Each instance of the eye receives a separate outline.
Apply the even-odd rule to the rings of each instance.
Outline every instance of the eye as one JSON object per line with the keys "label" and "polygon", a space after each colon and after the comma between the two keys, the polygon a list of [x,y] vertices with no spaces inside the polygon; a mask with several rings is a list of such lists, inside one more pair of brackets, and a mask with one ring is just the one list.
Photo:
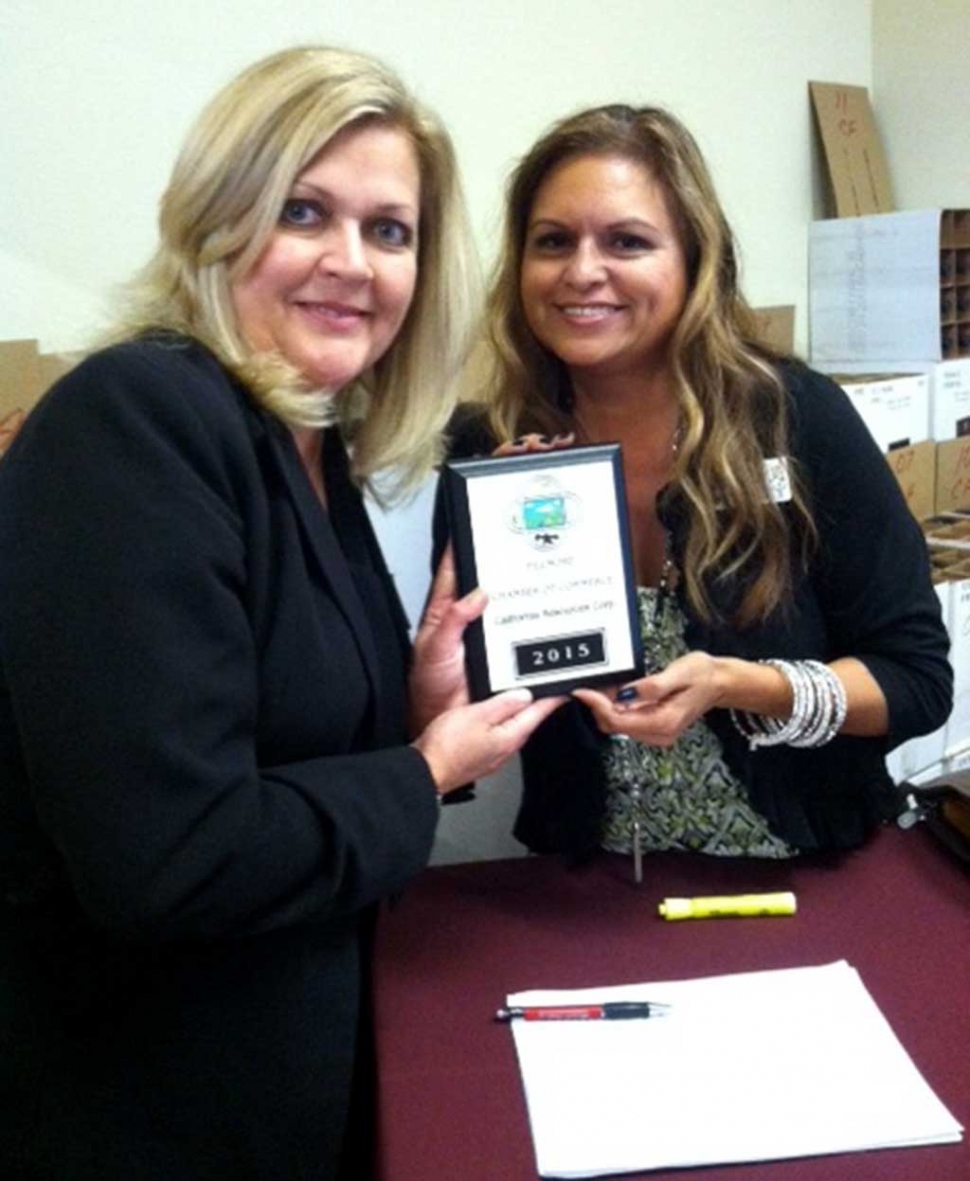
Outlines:
{"label": "eye", "polygon": [[373,225],[373,233],[376,240],[383,245],[398,249],[408,248],[414,241],[414,231],[411,226],[397,219],[391,218],[379,218]]}
{"label": "eye", "polygon": [[279,220],[281,225],[299,228],[314,228],[321,225],[327,213],[319,202],[307,199],[297,198],[290,198],[285,201]]}
{"label": "eye", "polygon": [[569,248],[571,241],[570,235],[562,230],[547,230],[539,233],[532,239],[532,249],[537,252],[549,254],[561,252]]}
{"label": "eye", "polygon": [[650,241],[641,235],[630,232],[617,231],[610,236],[610,245],[612,249],[620,253],[632,253],[649,250],[653,247]]}

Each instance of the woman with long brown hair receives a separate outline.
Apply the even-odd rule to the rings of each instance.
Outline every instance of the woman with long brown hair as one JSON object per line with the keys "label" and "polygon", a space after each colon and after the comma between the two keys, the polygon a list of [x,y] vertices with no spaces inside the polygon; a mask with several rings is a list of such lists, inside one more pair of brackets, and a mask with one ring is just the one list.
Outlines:
{"label": "woman with long brown hair", "polygon": [[665,110],[617,105],[586,110],[556,123],[525,155],[510,179],[503,246],[489,304],[493,371],[484,405],[464,407],[452,426],[452,455],[609,442],[621,443],[646,660],[645,676],[607,693],[584,690],[540,728],[523,751],[524,797],[515,833],[532,849],[585,856],[598,846],[622,852],[677,848],[729,856],[791,857],[800,851],[857,845],[894,806],[883,756],[893,744],[942,724],[952,696],[947,642],[921,536],[884,461],[845,395],[831,381],[761,344],[741,293],[733,239],[697,144],[680,122]]}

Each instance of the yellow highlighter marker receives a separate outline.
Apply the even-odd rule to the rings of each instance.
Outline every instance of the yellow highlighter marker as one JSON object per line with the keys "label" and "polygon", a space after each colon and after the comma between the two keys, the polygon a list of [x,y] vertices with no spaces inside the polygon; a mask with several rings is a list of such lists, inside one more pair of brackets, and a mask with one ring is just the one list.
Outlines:
{"label": "yellow highlighter marker", "polygon": [[658,906],[659,915],[667,920],[732,917],[773,916],[794,915],[798,906],[793,892],[770,893],[684,898],[666,898]]}

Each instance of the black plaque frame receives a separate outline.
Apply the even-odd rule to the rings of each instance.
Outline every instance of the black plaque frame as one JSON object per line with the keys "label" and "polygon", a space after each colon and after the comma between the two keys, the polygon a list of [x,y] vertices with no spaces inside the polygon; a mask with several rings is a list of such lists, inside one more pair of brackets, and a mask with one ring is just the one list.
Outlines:
{"label": "black plaque frame", "polygon": [[[610,612],[612,619],[622,616],[625,639],[628,635],[632,662],[614,668],[607,660],[591,665],[588,673],[582,672],[583,664],[545,674],[522,674],[519,685],[530,689],[535,697],[567,693],[578,687],[596,687],[623,682],[643,675],[643,650],[637,610],[636,587],[623,475],[621,450],[619,444],[602,444],[548,452],[448,461],[442,471],[443,492],[454,550],[459,593],[464,594],[480,585],[479,566],[475,543],[475,529],[469,499],[470,484],[514,472],[556,476],[560,471],[568,483],[569,470],[576,465],[597,464],[608,466],[606,512],[615,523],[622,584],[615,589],[622,599]],[[485,630],[488,618],[471,623],[465,634],[466,658],[471,694],[478,701],[497,692],[489,666]],[[563,635],[563,625],[550,623],[548,632],[536,638],[536,643],[562,647],[572,641],[591,640],[596,627],[582,627],[579,619]],[[596,666],[606,662],[605,671]]]}

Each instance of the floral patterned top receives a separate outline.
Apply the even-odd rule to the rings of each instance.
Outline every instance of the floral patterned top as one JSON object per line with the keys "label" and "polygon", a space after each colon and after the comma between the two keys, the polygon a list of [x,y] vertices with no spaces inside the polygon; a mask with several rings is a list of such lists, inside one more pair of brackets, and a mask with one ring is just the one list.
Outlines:
{"label": "floral patterned top", "polygon": [[[680,850],[730,857],[788,858],[798,851],[772,833],[763,817],[752,808],[742,787],[725,763],[719,739],[700,718],[669,749],[646,746],[623,736],[614,736],[604,753],[607,800],[601,843],[610,852],[632,853],[636,818],[639,822],[641,851]],[[688,651],[684,636],[685,621],[675,596],[644,587],[638,588],[638,610],[647,668],[661,668]]]}

